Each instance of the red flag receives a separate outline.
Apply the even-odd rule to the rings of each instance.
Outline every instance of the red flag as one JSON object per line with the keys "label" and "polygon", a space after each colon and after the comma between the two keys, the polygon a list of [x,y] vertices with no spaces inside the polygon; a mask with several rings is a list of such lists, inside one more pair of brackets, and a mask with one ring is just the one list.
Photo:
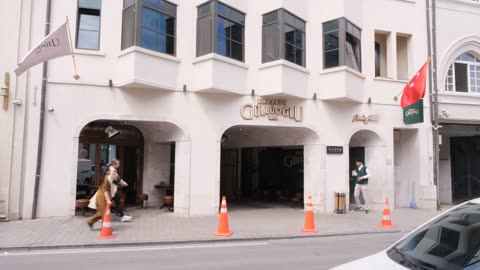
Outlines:
{"label": "red flag", "polygon": [[416,74],[409,82],[404,88],[401,100],[401,107],[404,108],[411,105],[415,103],[420,99],[424,97],[425,93],[426,83],[426,79],[428,67],[430,61],[430,57]]}

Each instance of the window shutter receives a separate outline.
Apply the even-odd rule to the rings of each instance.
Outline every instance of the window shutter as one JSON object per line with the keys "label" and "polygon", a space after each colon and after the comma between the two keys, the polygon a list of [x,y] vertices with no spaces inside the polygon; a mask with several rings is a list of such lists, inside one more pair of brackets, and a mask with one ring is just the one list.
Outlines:
{"label": "window shutter", "polygon": [[135,6],[133,5],[123,11],[122,18],[122,32],[121,49],[123,50],[132,46],[134,46],[134,42],[135,22]]}
{"label": "window shutter", "polygon": [[212,53],[212,19],[210,15],[204,17],[198,18],[197,23],[197,57],[200,56],[207,54]]}
{"label": "window shutter", "polygon": [[263,26],[262,37],[262,63],[278,60],[279,58],[279,37],[278,22],[273,24]]}

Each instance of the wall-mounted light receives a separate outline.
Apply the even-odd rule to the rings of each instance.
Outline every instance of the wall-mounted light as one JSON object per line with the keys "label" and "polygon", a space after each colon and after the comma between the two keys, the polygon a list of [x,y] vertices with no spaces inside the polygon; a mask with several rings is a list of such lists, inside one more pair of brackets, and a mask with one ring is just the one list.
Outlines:
{"label": "wall-mounted light", "polygon": [[252,89],[251,92],[251,96],[255,96],[255,89]]}
{"label": "wall-mounted light", "polygon": [[372,100],[370,96],[367,101],[368,104],[372,104]]}
{"label": "wall-mounted light", "polygon": [[113,87],[113,82],[110,78],[108,85],[109,87]]}
{"label": "wall-mounted light", "polygon": [[111,138],[120,133],[120,131],[115,129],[111,126],[109,126],[105,129],[105,133],[107,133],[108,137]]}
{"label": "wall-mounted light", "polygon": [[313,95],[313,100],[317,100],[317,94],[315,92]]}
{"label": "wall-mounted light", "polygon": [[446,118],[450,118],[451,116],[449,112],[447,110],[443,109],[441,111],[441,116],[442,116]]}
{"label": "wall-mounted light", "polygon": [[183,92],[186,92],[187,90],[187,86],[185,83],[183,86]]}

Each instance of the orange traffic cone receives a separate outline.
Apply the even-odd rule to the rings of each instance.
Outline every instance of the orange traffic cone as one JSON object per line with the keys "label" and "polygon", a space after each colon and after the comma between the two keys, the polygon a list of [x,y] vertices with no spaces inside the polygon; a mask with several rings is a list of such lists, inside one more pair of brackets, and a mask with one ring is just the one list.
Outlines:
{"label": "orange traffic cone", "polygon": [[315,226],[315,222],[314,218],[313,207],[311,196],[308,196],[307,206],[306,208],[305,217],[305,221],[304,226],[302,230],[304,232],[317,232],[317,230]]}
{"label": "orange traffic cone", "polygon": [[388,198],[386,198],[385,205],[385,207],[383,211],[383,216],[382,220],[380,224],[378,224],[379,227],[388,228],[392,228],[393,226],[390,215],[389,203]]}
{"label": "orange traffic cone", "polygon": [[107,204],[104,216],[102,222],[102,227],[101,232],[97,237],[97,238],[104,239],[108,239],[116,237],[112,232],[111,217],[110,204]]}
{"label": "orange traffic cone", "polygon": [[227,210],[226,198],[227,197],[223,196],[221,206],[219,219],[217,232],[213,235],[220,236],[229,236],[233,234],[233,232],[229,230],[229,226]]}

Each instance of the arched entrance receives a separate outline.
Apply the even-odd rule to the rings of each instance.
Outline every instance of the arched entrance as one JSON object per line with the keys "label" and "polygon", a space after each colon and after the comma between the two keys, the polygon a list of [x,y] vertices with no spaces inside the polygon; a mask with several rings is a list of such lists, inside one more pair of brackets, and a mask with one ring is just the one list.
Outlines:
{"label": "arched entrance", "polygon": [[[376,205],[381,205],[386,196],[389,192],[386,177],[386,148],[380,136],[375,131],[364,129],[356,132],[351,136],[349,143],[349,172],[354,171],[356,167],[355,160],[362,160],[364,164],[370,171],[372,175],[369,179],[368,192],[370,207],[372,208]],[[355,179],[350,176],[349,187],[351,209],[355,202],[354,195]],[[363,199],[361,196],[361,200],[363,204]]]}
{"label": "arched entrance", "polygon": [[107,164],[114,159],[119,159],[121,163],[119,170],[120,175],[125,179],[128,180],[129,186],[123,189],[125,197],[126,203],[134,204],[138,193],[142,190],[143,178],[143,163],[144,139],[142,134],[139,129],[125,122],[113,121],[100,121],[92,121],[81,130],[79,138],[77,168],[77,187],[76,198],[90,198],[101,183]]}
{"label": "arched entrance", "polygon": [[313,161],[320,155],[320,151],[312,151],[318,144],[319,139],[316,133],[309,128],[299,127],[257,126],[233,126],[226,130],[222,136],[221,149],[220,195],[225,195],[237,206],[257,208],[263,208],[284,205],[301,206],[306,192],[312,194],[314,190],[307,190],[306,182],[313,181],[314,170]]}
{"label": "arched entrance", "polygon": [[[132,205],[137,203],[137,194],[148,194],[148,200],[145,204],[149,207],[159,207],[165,204],[165,196],[173,196],[173,210],[175,214],[188,215],[190,206],[189,190],[190,182],[190,173],[186,168],[190,168],[190,139],[180,127],[170,122],[158,121],[124,120],[98,120],[88,123],[81,131],[79,136],[77,174],[77,198],[89,198],[96,190],[102,179],[104,165],[115,158],[120,160],[121,164],[119,171],[120,175],[129,185],[125,190],[126,203]],[[169,205],[162,210],[167,211],[172,209]]]}

